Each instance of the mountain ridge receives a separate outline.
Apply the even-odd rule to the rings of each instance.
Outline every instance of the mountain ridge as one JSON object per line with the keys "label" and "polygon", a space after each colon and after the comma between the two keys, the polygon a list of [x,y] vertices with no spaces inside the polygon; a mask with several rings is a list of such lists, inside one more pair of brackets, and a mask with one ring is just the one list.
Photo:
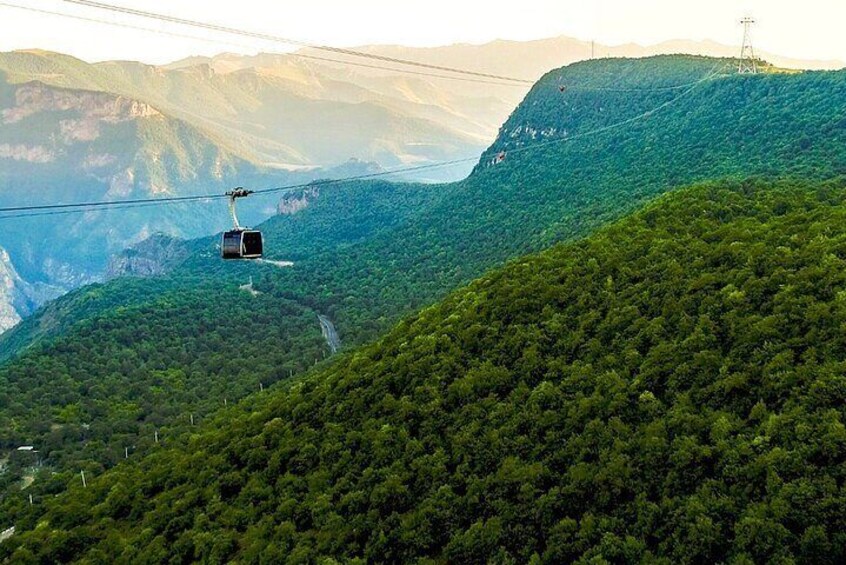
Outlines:
{"label": "mountain ridge", "polygon": [[[136,62],[104,62],[91,65],[73,57],[49,53],[42,56],[36,61],[16,61],[13,53],[0,56],[0,65],[15,82],[36,78],[56,86],[79,87],[127,95],[158,105],[162,111],[175,115],[205,129],[226,127],[226,119],[235,124],[248,125],[257,117],[250,114],[261,101],[256,96],[261,88],[279,89],[268,93],[272,96],[284,96],[274,102],[278,112],[283,111],[290,118],[296,117],[287,106],[291,104],[305,105],[309,100],[321,100],[312,94],[294,93],[285,82],[274,83],[275,75],[261,77],[252,69],[242,69],[248,82],[228,81],[227,75],[205,72],[202,65],[177,71]],[[264,138],[247,129],[248,138],[231,140],[230,150],[260,164],[273,161],[303,164],[302,160],[293,153],[277,153],[284,138]],[[326,166],[345,161],[351,157],[374,159],[377,154],[343,152],[339,155],[336,150],[335,157],[330,159],[305,156],[307,164]],[[200,96],[205,107],[191,109],[192,96]],[[194,75],[193,83],[183,80],[190,72]],[[299,69],[306,72],[311,68],[307,65],[298,65]],[[323,75],[318,80],[333,82],[330,77]],[[454,142],[466,141],[460,136],[453,135]],[[248,144],[253,155],[242,153]],[[264,147],[270,152],[264,157],[259,157]],[[447,131],[443,118],[437,125]],[[319,82],[311,85],[327,90]],[[423,118],[408,113],[408,118]],[[23,71],[10,71],[19,67],[24,67]],[[382,160],[385,165],[393,164],[388,160]],[[33,73],[32,66],[41,71]],[[265,111],[264,119],[271,115]],[[418,127],[424,128],[425,120]]]}

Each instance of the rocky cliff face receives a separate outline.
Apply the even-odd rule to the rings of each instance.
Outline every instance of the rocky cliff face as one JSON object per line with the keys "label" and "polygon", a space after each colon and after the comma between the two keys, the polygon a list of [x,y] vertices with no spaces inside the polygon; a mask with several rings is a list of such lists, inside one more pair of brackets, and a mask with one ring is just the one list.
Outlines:
{"label": "rocky cliff face", "polygon": [[[282,216],[293,215],[307,208],[320,197],[320,184],[315,184],[300,191],[284,194],[277,203],[276,208],[277,214]],[[347,178],[386,172],[378,163],[353,158],[342,164],[326,171],[326,178]]]}
{"label": "rocky cliff face", "polygon": [[277,213],[280,215],[293,215],[307,208],[311,202],[319,197],[320,191],[318,186],[305,189],[298,193],[293,193],[282,197],[277,204]]}
{"label": "rocky cliff face", "polygon": [[[9,85],[7,95],[0,100],[0,158],[10,167],[16,165],[21,175],[40,171],[77,176],[94,184],[107,186],[107,197],[124,197],[136,190],[147,193],[168,192],[177,184],[202,177],[221,178],[231,165],[229,157],[211,141],[145,102],[115,94],[58,88],[37,81],[18,85]],[[16,171],[12,167],[7,174],[13,175]]]}
{"label": "rocky cliff face", "polygon": [[[124,95],[51,86],[42,81],[14,84],[6,82],[0,70],[0,191],[5,205],[36,205],[149,197],[162,194],[173,195],[219,193],[238,182],[245,183],[258,177],[258,168],[234,158],[202,132],[160,111],[148,103]],[[188,237],[200,236],[218,230],[217,211],[209,207],[171,206],[166,209],[92,210],[77,214],[23,217],[8,220],[10,229],[0,230],[0,246],[8,251],[22,280],[42,280],[67,290],[103,279],[111,256],[152,233],[165,232]],[[146,275],[157,272],[154,259],[123,257],[123,263],[113,267],[115,271]],[[7,327],[16,320],[10,308],[4,314]],[[17,306],[14,310],[18,315],[24,310]]]}
{"label": "rocky cliff face", "polygon": [[160,116],[159,112],[148,104],[121,96],[115,96],[104,93],[56,89],[37,82],[23,84],[15,93],[15,105],[0,112],[4,123],[9,124],[18,122],[29,116],[42,112],[72,111],[79,114],[76,120],[67,120],[62,123],[69,137],[90,140],[96,138],[96,129],[87,128],[73,129],[75,125],[96,127],[96,121],[102,120],[112,123],[145,117]]}
{"label": "rocky cliff face", "polygon": [[106,278],[110,279],[122,276],[134,276],[147,277],[163,275],[183,261],[190,253],[190,246],[186,241],[163,234],[156,234],[112,257],[107,270]]}
{"label": "rocky cliff face", "polygon": [[17,324],[22,319],[43,303],[59,296],[65,291],[61,288],[40,283],[30,283],[26,281],[19,275],[14,267],[8,254],[4,249],[0,248],[0,333],[4,332]]}

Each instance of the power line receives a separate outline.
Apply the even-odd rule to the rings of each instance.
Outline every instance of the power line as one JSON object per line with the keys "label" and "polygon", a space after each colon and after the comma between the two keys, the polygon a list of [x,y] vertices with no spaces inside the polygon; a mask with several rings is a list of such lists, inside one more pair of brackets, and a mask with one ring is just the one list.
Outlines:
{"label": "power line", "polygon": [[[229,198],[224,194],[209,194],[207,195],[195,195],[176,197],[147,198],[106,201],[79,202],[73,203],[0,207],[0,213],[79,209],[83,211],[91,211],[102,208],[128,207],[217,200]],[[477,160],[478,156],[417,166],[369,173],[336,179],[315,180],[305,183],[254,190],[252,194],[264,194],[296,191],[316,186],[371,179],[386,176],[451,166]],[[11,218],[20,216],[0,216],[0,218]]]}
{"label": "power line", "polygon": [[420,171],[453,166],[460,164],[477,161],[478,157],[465,158],[422,165],[373,173],[369,173],[337,179],[330,179],[313,181],[299,185],[279,187],[255,190],[255,194],[263,194],[294,191],[317,186],[365,180],[386,176]]}
{"label": "power line", "polygon": [[[242,43],[158,29],[62,12],[49,10],[5,2],[0,2],[0,6],[42,14],[49,15],[132,30],[148,32],[170,37],[200,41],[212,44],[233,46],[248,49],[257,49],[256,45],[249,45]],[[351,60],[346,60],[323,57],[296,52],[279,54],[286,57],[332,63],[341,65],[358,67],[440,79],[459,81],[500,86],[525,88],[524,84],[481,79],[463,76],[455,76],[383,66]]]}
{"label": "power line", "polygon": [[686,96],[694,90],[701,84],[708,81],[717,76],[724,70],[729,63],[725,63],[721,66],[718,64],[713,67],[712,70],[699,80],[689,84],[689,88],[675,97],[643,113],[628,119],[595,129],[568,137],[559,139],[554,139],[525,146],[507,150],[508,153],[517,153],[525,151],[538,149],[546,146],[569,141],[574,141],[579,139],[622,127],[624,126],[647,118],[669,106]]}
{"label": "power line", "polygon": [[121,205],[132,205],[165,203],[186,202],[205,200],[226,198],[226,195],[216,194],[210,195],[196,195],[177,197],[153,198],[132,199],[113,201],[99,201],[57,204],[36,205],[9,207],[0,208],[0,213],[7,212],[49,210],[80,208],[91,209]]}
{"label": "power line", "polygon": [[[112,201],[101,201],[59,204],[6,207],[0,209],[0,219],[8,219],[65,213],[128,208],[133,207],[216,200],[228,198],[224,193],[210,195],[195,195],[179,197],[148,198]],[[305,183],[253,190],[258,195],[299,191],[307,188],[365,180],[387,176],[446,167],[480,160],[478,156],[392,170],[361,174],[337,179],[316,180]],[[717,64],[711,71],[677,96],[637,116],[572,136],[546,141],[508,150],[508,153],[520,153],[545,147],[556,144],[570,142],[618,128],[648,118],[686,96],[701,84],[717,76],[721,70]],[[18,212],[30,212],[26,214],[14,214]]]}
{"label": "power line", "polygon": [[[105,210],[123,209],[137,207],[156,206],[165,204],[199,202],[225,199],[229,197],[224,194],[212,194],[208,195],[194,195],[179,197],[148,198],[110,201],[99,201],[56,204],[17,206],[0,208],[0,219],[6,219]],[[417,166],[357,175],[336,179],[315,180],[305,183],[254,190],[253,194],[259,195],[277,193],[294,192],[312,187],[365,180],[387,176],[446,167],[476,161],[479,157],[472,157]],[[36,212],[31,214],[7,214],[16,212]]]}
{"label": "power line", "polygon": [[212,39],[203,37],[156,29],[125,23],[106,20],[79,15],[10,3],[4,2],[0,2],[0,6],[10,8],[27,11],[40,14],[57,16],[75,20],[107,25],[127,29],[150,32],[173,37],[202,41],[216,44],[220,44],[240,47],[245,48],[254,48],[243,44],[224,40]]}
{"label": "power line", "polygon": [[649,92],[672,91],[685,89],[700,83],[702,79],[679,85],[655,86],[636,88],[638,87],[626,88],[602,87],[592,87],[568,86],[567,90],[579,92]]}
{"label": "power line", "polygon": [[[195,40],[218,45],[226,45],[239,47],[247,49],[257,49],[256,45],[250,45],[219,39],[157,29],[119,22],[26,6],[0,1],[0,6],[32,12],[122,28],[148,32],[176,38]],[[478,79],[461,76],[452,76],[370,64],[349,60],[344,60],[305,54],[298,52],[277,53],[278,55],[287,57],[333,63],[348,66],[354,66],[371,69],[449,80],[463,81],[491,85],[523,88],[532,81],[520,83]],[[633,92],[675,90],[686,88],[696,83],[686,83],[688,84],[634,88],[592,87],[566,86],[567,90],[583,92]],[[77,3],[72,0],[65,1]]]}
{"label": "power line", "polygon": [[[73,208],[61,210],[34,212],[0,215],[0,220],[7,219],[17,219],[37,217],[67,215],[72,214],[92,212],[106,212],[159,206],[168,202],[158,201],[153,203],[130,205],[121,205],[123,202],[116,201],[114,206],[94,209],[88,208]],[[208,198],[207,202],[213,202],[212,198]],[[201,200],[196,203],[206,203]]]}
{"label": "power line", "polygon": [[411,66],[476,77],[527,85],[534,85],[534,80],[480,72],[393,57],[344,48],[313,44],[303,41],[264,33],[256,32],[215,24],[120,6],[98,2],[91,0],[63,0],[64,2],[77,5],[181,25],[200,28],[235,35],[249,37],[262,40],[356,57],[371,59],[389,63]]}

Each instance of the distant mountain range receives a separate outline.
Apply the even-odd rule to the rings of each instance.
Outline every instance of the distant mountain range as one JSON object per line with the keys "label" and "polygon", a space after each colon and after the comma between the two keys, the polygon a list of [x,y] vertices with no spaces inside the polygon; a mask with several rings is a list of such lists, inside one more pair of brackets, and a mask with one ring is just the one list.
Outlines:
{"label": "distant mountain range", "polygon": [[[294,54],[222,55],[190,58],[160,67],[122,60],[91,64],[66,55],[37,50],[0,53],[0,197],[5,205],[43,204],[165,195],[215,194],[235,185],[280,185],[389,167],[421,164],[477,156],[495,138],[500,127],[529,88],[400,74],[390,70],[343,64],[344,55],[331,56],[341,62],[311,59],[327,55],[306,50]],[[65,290],[102,278],[112,255],[156,232],[179,237],[195,237],[225,229],[228,217],[221,206],[187,206],[3,220],[0,241],[19,280]],[[382,55],[535,80],[551,69],[592,57],[631,57],[680,52],[730,56],[738,49],[709,42],[674,41],[647,47],[632,45],[610,47],[564,37],[525,42],[497,41],[482,45],[456,45],[434,48],[368,45],[356,49]],[[469,173],[469,165],[419,173],[414,180],[434,181],[458,179]],[[817,69],[843,66],[841,62],[803,61],[763,55],[778,66]],[[247,220],[253,224],[275,213],[275,202],[257,202],[245,210]],[[12,290],[0,290],[5,304],[21,303],[11,299]]]}
{"label": "distant mountain range", "polygon": [[5,73],[7,82],[15,84],[37,81],[51,87],[109,93],[148,104],[160,113],[191,125],[228,153],[258,166],[280,169],[335,166],[353,157],[392,165],[439,160],[456,154],[471,155],[483,147],[495,131],[464,115],[464,107],[470,106],[485,114],[484,93],[471,100],[455,101],[455,96],[421,78],[398,75],[386,80],[366,77],[340,78],[321,65],[287,56],[262,55],[254,58],[223,56],[207,62],[197,60],[164,67],[155,67],[135,62],[116,61],[91,64],[63,55],[38,51],[21,51],[0,55],[0,71]]}

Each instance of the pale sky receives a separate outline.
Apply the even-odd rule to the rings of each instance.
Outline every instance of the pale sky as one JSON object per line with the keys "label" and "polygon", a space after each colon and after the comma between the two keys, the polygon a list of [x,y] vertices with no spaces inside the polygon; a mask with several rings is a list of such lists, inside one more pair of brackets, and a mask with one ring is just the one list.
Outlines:
{"label": "pale sky", "polygon": [[[303,40],[312,43],[339,46],[386,43],[420,46],[443,45],[458,42],[481,43],[496,39],[528,40],[564,35],[615,45],[630,42],[652,44],[671,39],[710,39],[731,45],[740,44],[741,31],[737,21],[749,13],[760,21],[755,33],[756,49],[799,59],[846,59],[846,0],[521,0],[416,0],[242,0],[232,1],[192,0],[101,0],[110,3]],[[161,64],[191,55],[210,55],[225,51],[245,53],[287,50],[284,46],[108,13],[56,0],[0,0],[0,51],[27,48],[38,48],[67,53],[89,61],[128,59]],[[200,36],[215,42],[176,38],[15,9],[3,4],[12,4]]]}

